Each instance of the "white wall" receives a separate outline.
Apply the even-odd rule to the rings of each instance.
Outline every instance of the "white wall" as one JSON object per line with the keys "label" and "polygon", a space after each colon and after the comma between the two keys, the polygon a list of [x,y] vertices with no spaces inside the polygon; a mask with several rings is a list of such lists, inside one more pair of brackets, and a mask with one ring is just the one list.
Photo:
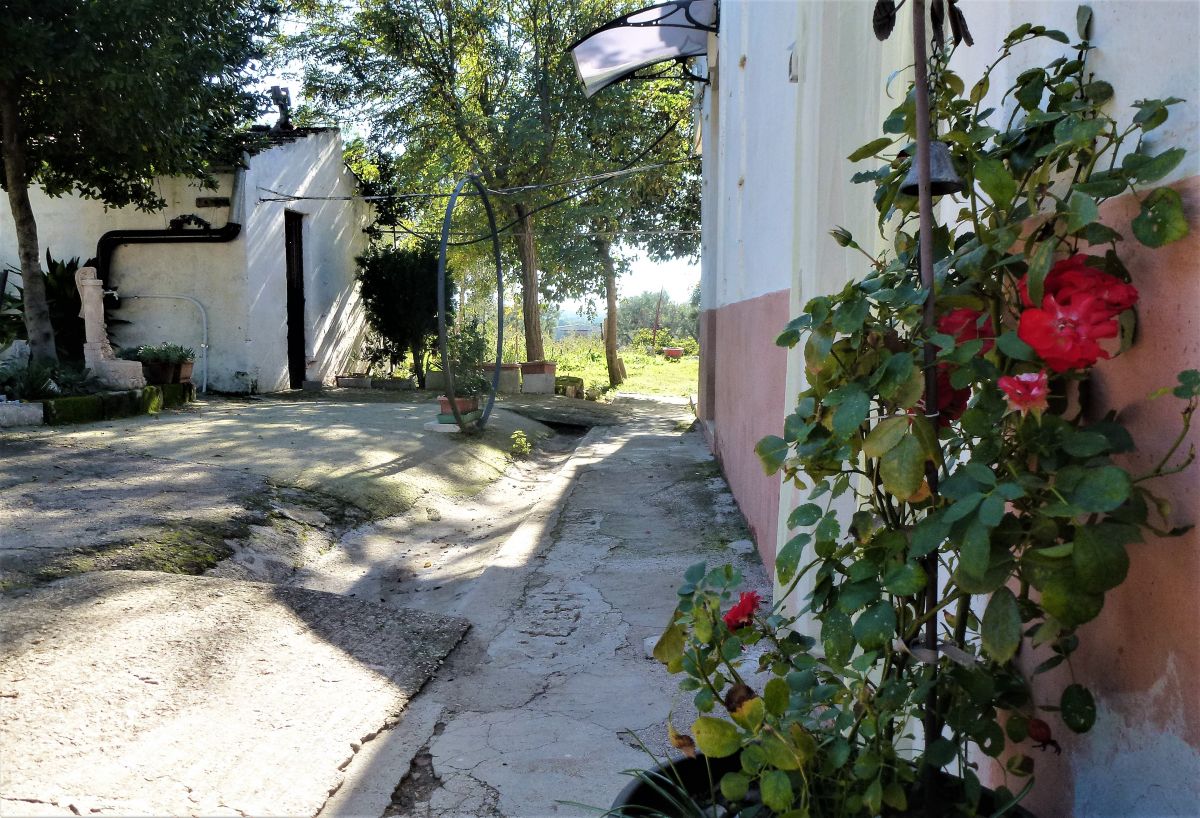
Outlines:
{"label": "white wall", "polygon": [[304,214],[303,252],[308,379],[329,381],[345,367],[366,326],[354,281],[354,259],[365,251],[367,242],[363,231],[369,219],[368,207],[360,201],[297,200],[286,202],[261,200],[280,197],[270,191],[293,196],[351,196],[355,190],[354,177],[343,164],[340,134],[332,130],[313,134],[258,155],[247,170],[242,194],[245,211],[246,256],[245,282],[251,350],[249,364],[259,391],[288,389],[286,291],[286,269],[284,249],[284,209]]}
{"label": "white wall", "polygon": [[[110,335],[120,347],[169,341],[200,349],[202,333],[199,312],[190,302],[156,299],[132,300],[132,295],[180,295],[198,299],[207,310],[209,326],[209,385],[212,389],[237,392],[288,389],[283,203],[260,203],[259,198],[275,196],[260,187],[297,195],[351,196],[355,181],[342,162],[340,134],[330,129],[303,136],[250,157],[247,170],[220,176],[218,190],[206,191],[184,178],[162,178],[155,183],[168,206],[163,210],[149,214],[128,208],[106,210],[102,204],[72,196],[51,199],[38,190],[31,191],[43,254],[48,247],[55,258],[91,258],[100,235],[113,229],[165,229],[178,214],[196,213],[217,228],[232,220],[243,225],[241,235],[230,243],[137,244],[120,246],[113,254],[110,281],[124,297],[117,317],[131,323],[110,326]],[[304,249],[308,378],[329,381],[347,363],[365,323],[354,283],[354,257],[365,250],[368,207],[356,201],[297,201],[285,206],[305,214]],[[18,266],[15,235],[10,211],[0,206],[0,265]],[[196,197],[233,196],[230,207],[198,208]]]}

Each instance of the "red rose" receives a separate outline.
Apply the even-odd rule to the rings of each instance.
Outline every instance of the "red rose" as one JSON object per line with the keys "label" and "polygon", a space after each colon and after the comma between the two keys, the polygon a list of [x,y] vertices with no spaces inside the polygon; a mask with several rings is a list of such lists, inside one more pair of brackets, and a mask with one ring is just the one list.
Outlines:
{"label": "red rose", "polygon": [[753,615],[761,601],[759,595],[755,592],[741,592],[738,602],[723,616],[723,621],[731,631],[737,630],[751,624]]}
{"label": "red rose", "polygon": [[1098,345],[1097,340],[1115,337],[1118,333],[1118,324],[1105,302],[1097,297],[1076,296],[1069,303],[1061,304],[1052,296],[1045,296],[1042,309],[1028,309],[1021,314],[1017,335],[1035,351],[1050,368],[1057,372],[1090,367],[1099,359],[1111,357]]}
{"label": "red rose", "polygon": [[995,334],[989,317],[980,328],[980,321],[983,317],[984,313],[966,308],[957,308],[939,318],[937,324],[937,330],[942,333],[953,336],[958,344],[981,338],[985,339],[981,352],[985,353],[989,351],[994,344],[993,340]]}
{"label": "red rose", "polygon": [[1010,412],[1019,411],[1023,416],[1030,411],[1039,416],[1047,408],[1048,376],[1044,370],[1036,373],[1025,373],[1012,376],[1003,376],[998,379],[998,386],[1006,397]]}
{"label": "red rose", "polygon": [[[1043,287],[1044,296],[1053,296],[1059,304],[1067,305],[1079,298],[1095,298],[1104,306],[1112,317],[1134,306],[1139,296],[1135,287],[1113,276],[1086,265],[1087,255],[1076,254],[1055,264],[1047,274]],[[1028,292],[1027,276],[1018,283],[1021,300],[1026,307],[1034,307]]]}
{"label": "red rose", "polygon": [[952,386],[950,378],[951,369],[944,365],[939,365],[937,371],[937,427],[947,427],[951,422],[960,418],[965,411],[971,395],[971,388],[956,389]]}

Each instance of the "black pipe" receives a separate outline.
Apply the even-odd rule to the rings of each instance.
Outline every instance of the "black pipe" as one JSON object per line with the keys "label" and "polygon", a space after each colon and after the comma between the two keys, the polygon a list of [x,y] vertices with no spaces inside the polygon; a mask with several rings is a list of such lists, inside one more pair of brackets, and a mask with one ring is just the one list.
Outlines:
{"label": "black pipe", "polygon": [[118,246],[127,244],[184,243],[221,243],[233,241],[240,234],[241,224],[230,222],[219,228],[206,227],[199,229],[170,228],[166,229],[136,229],[114,230],[104,233],[97,242],[96,259],[97,276],[107,289],[112,255]]}

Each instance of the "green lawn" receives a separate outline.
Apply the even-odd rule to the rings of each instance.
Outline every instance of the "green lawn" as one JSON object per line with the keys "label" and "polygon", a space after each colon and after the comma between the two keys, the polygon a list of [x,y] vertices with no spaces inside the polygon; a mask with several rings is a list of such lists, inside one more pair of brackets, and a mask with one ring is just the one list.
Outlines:
{"label": "green lawn", "polygon": [[[698,358],[692,357],[671,361],[659,356],[647,355],[643,350],[626,347],[620,351],[628,377],[618,390],[632,393],[671,396],[689,396],[696,394],[698,381]],[[574,376],[583,378],[586,388],[597,387],[608,389],[608,378],[602,341],[598,338],[581,338],[577,337],[555,342],[547,341],[546,354],[548,359],[557,361],[557,375],[562,376]]]}

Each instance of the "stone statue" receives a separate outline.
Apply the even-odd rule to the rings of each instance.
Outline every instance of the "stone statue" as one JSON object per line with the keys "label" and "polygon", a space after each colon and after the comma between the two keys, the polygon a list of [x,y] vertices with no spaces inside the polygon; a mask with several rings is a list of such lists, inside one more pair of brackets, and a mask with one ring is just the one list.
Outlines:
{"label": "stone statue", "polygon": [[87,369],[106,386],[118,389],[129,389],[145,387],[146,383],[140,362],[117,359],[108,339],[103,303],[103,283],[97,278],[95,267],[82,267],[76,272],[75,277],[82,304],[81,316],[85,325],[84,359]]}

